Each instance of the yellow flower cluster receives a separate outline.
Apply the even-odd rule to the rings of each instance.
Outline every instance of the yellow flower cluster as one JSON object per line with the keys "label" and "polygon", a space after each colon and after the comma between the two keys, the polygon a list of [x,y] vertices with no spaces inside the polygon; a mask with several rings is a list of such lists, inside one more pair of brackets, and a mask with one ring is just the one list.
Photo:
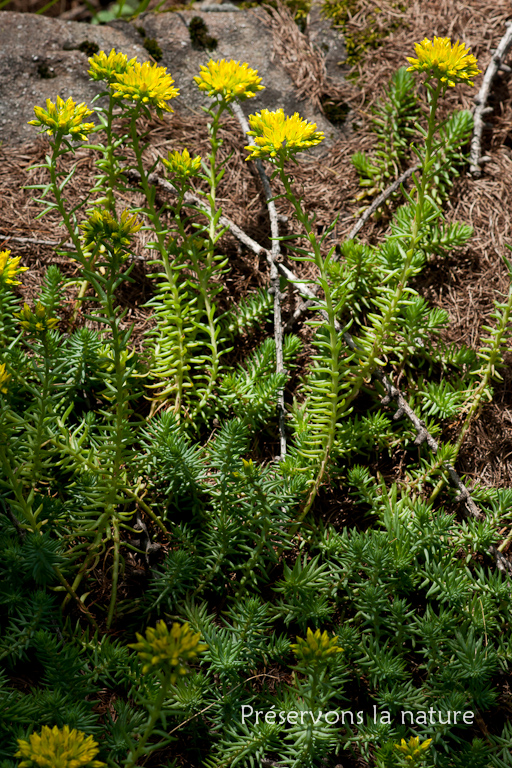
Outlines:
{"label": "yellow flower cluster", "polygon": [[55,135],[59,138],[69,134],[75,139],[87,140],[87,134],[92,132],[95,128],[94,123],[85,123],[83,119],[94,112],[83,103],[77,104],[69,97],[66,102],[58,95],[55,104],[49,99],[46,100],[47,109],[35,105],[34,110],[37,120],[28,121],[30,125],[41,126],[48,135]]}
{"label": "yellow flower cluster", "polygon": [[46,308],[38,301],[34,312],[30,309],[29,305],[25,303],[22,311],[18,313],[14,313],[14,316],[20,320],[21,326],[31,334],[35,335],[44,333],[48,330],[53,329],[59,323],[57,318],[51,318],[47,316]]}
{"label": "yellow flower cluster", "polygon": [[201,168],[201,157],[199,156],[192,158],[186,148],[181,153],[177,151],[168,153],[167,159],[162,158],[163,164],[170,174],[183,180],[190,177],[196,176],[199,172]]}
{"label": "yellow flower cluster", "polygon": [[153,106],[161,118],[162,111],[173,112],[167,102],[179,94],[179,90],[173,86],[174,81],[165,67],[160,67],[155,63],[146,62],[142,64],[135,62],[127,67],[125,71],[117,75],[111,83],[111,89],[115,98],[121,98],[148,106]]}
{"label": "yellow flower cluster", "polygon": [[179,677],[188,673],[186,662],[192,660],[201,652],[207,649],[207,645],[199,643],[201,633],[194,633],[186,622],[183,626],[175,622],[170,631],[162,619],[155,628],[146,628],[146,638],[136,632],[138,642],[129,646],[137,651],[140,658],[144,665],[142,670],[143,674],[161,669],[168,671],[172,670],[170,681],[174,684]]}
{"label": "yellow flower cluster", "polygon": [[325,630],[322,634],[319,629],[314,632],[308,627],[306,639],[297,637],[297,643],[291,646],[292,650],[300,661],[307,665],[312,664],[314,665],[328,661],[329,658],[343,650],[337,643],[338,637],[334,635],[331,639]]}
{"label": "yellow flower cluster", "polygon": [[19,267],[21,257],[10,257],[11,251],[9,250],[0,251],[0,285],[12,284],[13,285],[19,285],[20,281],[16,279],[17,275],[25,271],[27,271],[28,267]]}
{"label": "yellow flower cluster", "polygon": [[428,739],[420,744],[419,737],[411,737],[407,743],[404,738],[401,740],[401,744],[395,744],[394,747],[403,754],[406,760],[412,763],[415,763],[423,757],[423,753],[428,749],[433,739]]}
{"label": "yellow flower cluster", "polygon": [[434,37],[433,41],[426,38],[420,43],[415,44],[415,51],[418,58],[406,57],[411,65],[407,71],[426,72],[448,86],[453,87],[458,82],[465,82],[472,86],[471,79],[481,73],[477,66],[477,60],[465,47],[464,43],[457,43],[452,46],[450,38],[442,38]]}
{"label": "yellow flower cluster", "polygon": [[7,395],[8,389],[8,384],[12,376],[6,372],[6,368],[5,364],[0,364],[0,392]]}
{"label": "yellow flower cluster", "polygon": [[99,751],[98,746],[92,737],[74,729],[70,731],[69,726],[65,725],[62,730],[55,727],[43,726],[40,734],[34,733],[29,736],[29,740],[18,739],[19,750],[14,756],[22,759],[18,768],[103,768],[106,764],[94,759]]}
{"label": "yellow flower cluster", "polygon": [[137,219],[135,214],[130,215],[128,210],[123,211],[119,220],[115,219],[109,211],[105,210],[95,210],[86,222],[82,223],[79,227],[83,231],[82,238],[84,245],[84,250],[88,251],[93,250],[96,244],[102,243],[106,240],[110,240],[116,249],[129,246],[131,238],[135,233],[141,229],[142,225]]}
{"label": "yellow flower cluster", "polygon": [[200,75],[193,78],[199,89],[206,92],[210,98],[219,97],[228,104],[236,99],[242,101],[254,97],[258,91],[263,90],[265,86],[260,85],[262,78],[258,76],[257,70],[250,69],[247,63],[242,64],[238,61],[221,59],[223,60],[217,61],[210,60],[207,65],[201,65]]}
{"label": "yellow flower cluster", "polygon": [[91,68],[88,73],[93,81],[105,81],[110,84],[115,81],[118,76],[125,73],[129,67],[133,66],[137,61],[135,57],[128,61],[128,57],[124,54],[116,51],[112,49],[108,57],[104,51],[100,51],[89,59],[89,63]]}
{"label": "yellow flower cluster", "polygon": [[247,133],[255,138],[255,145],[245,147],[250,153],[246,160],[260,157],[264,157],[271,160],[279,155],[283,160],[296,153],[307,149],[320,143],[325,137],[323,133],[316,130],[316,124],[307,122],[296,113],[290,117],[284,115],[283,108],[274,112],[264,109],[259,113],[249,116],[249,122],[252,130]]}

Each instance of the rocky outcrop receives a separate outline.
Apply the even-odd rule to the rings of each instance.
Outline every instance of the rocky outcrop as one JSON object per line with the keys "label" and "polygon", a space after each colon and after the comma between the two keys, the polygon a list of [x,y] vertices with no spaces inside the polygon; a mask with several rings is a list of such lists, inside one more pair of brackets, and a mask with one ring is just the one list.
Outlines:
{"label": "rocky outcrop", "polygon": [[74,101],[90,103],[93,97],[102,90],[101,83],[90,82],[87,72],[88,56],[95,47],[109,51],[113,47],[122,51],[131,57],[136,56],[142,61],[149,59],[149,55],[142,45],[126,37],[122,32],[109,27],[95,26],[34,15],[9,12],[0,12],[0,140],[9,145],[18,144],[35,137],[36,129],[26,123],[34,118],[33,105],[44,105],[47,98],[54,100],[58,94],[63,98],[72,97]]}
{"label": "rocky outcrop", "polygon": [[[87,73],[87,58],[97,47],[108,52],[113,48],[144,61],[151,58],[143,43],[153,39],[161,50],[160,64],[167,67],[181,93],[173,103],[174,109],[195,111],[202,116],[201,106],[209,103],[208,98],[198,90],[193,78],[210,58],[244,60],[262,76],[265,89],[244,106],[246,112],[267,108],[272,110],[282,107],[287,114],[298,112],[304,117],[317,123],[328,139],[337,139],[339,132],[307,97],[300,98],[290,70],[289,59],[280,56],[279,43],[263,11],[243,11],[230,4],[201,7],[192,11],[142,15],[135,22],[115,21],[108,26],[97,26],[27,14],[0,12],[0,139],[10,145],[20,143],[34,137],[34,129],[26,123],[33,118],[33,106],[59,96],[89,103],[101,89],[101,85],[89,81]],[[339,53],[341,42],[315,8],[312,29],[318,55],[329,61],[329,75],[341,80],[341,74],[331,62]],[[194,17],[203,19],[211,46],[209,51],[191,36],[190,23]]]}

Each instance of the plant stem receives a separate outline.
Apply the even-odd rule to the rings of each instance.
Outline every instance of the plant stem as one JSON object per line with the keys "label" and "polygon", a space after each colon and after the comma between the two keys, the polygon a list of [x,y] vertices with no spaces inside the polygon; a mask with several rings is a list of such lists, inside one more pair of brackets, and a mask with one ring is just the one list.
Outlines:
{"label": "plant stem", "polygon": [[304,508],[300,515],[300,520],[306,515],[313,503],[324,476],[335,438],[341,397],[339,384],[341,363],[340,356],[341,346],[336,329],[336,314],[327,271],[329,255],[325,260],[322,255],[319,244],[308,216],[302,209],[300,204],[292,190],[290,180],[281,162],[279,170],[281,179],[286,191],[286,197],[293,203],[298,221],[303,225],[313,251],[314,261],[321,275],[316,279],[324,292],[324,296],[327,326],[329,332],[328,357],[328,372],[330,379],[330,386],[329,399],[325,409],[327,414],[326,429],[323,427],[321,458],[315,471],[315,479]]}
{"label": "plant stem", "polygon": [[161,710],[170,686],[171,682],[170,678],[172,673],[166,672],[162,685],[155,701],[150,710],[149,715],[148,723],[135,751],[129,754],[124,764],[124,768],[135,768],[137,760],[144,750],[146,743],[150,737],[160,716]]}
{"label": "plant stem", "polygon": [[[16,505],[23,515],[30,527],[29,529],[34,533],[40,532],[41,525],[37,521],[37,512],[35,515],[32,510],[32,505],[28,503],[23,494],[21,485],[16,478],[12,468],[11,463],[6,453],[4,446],[0,444],[0,464],[10,483],[11,488],[14,493],[16,500]],[[32,496],[32,492],[29,497]]]}
{"label": "plant stem", "polygon": [[[186,355],[185,338],[181,308],[180,294],[177,283],[175,271],[171,265],[165,239],[164,228],[155,205],[156,187],[150,183],[143,164],[141,148],[136,126],[137,111],[132,116],[130,124],[130,138],[137,162],[137,169],[140,176],[140,184],[146,198],[147,206],[145,212],[151,223],[158,242],[158,250],[165,273],[174,306],[174,318],[177,328],[177,336],[179,352],[179,360],[176,371],[174,387],[176,394],[173,411],[179,419],[183,401],[184,380],[186,369]],[[160,395],[160,397],[167,396],[170,391],[168,387]],[[181,221],[177,212],[176,216],[177,222]],[[179,200],[181,208],[183,196]],[[155,408],[153,407],[151,413],[153,415]]]}
{"label": "plant stem", "polygon": [[65,153],[65,151],[60,152],[60,148],[62,141],[62,136],[57,136],[55,141],[52,146],[53,150],[49,167],[52,189],[56,202],[59,213],[67,229],[72,242],[77,252],[78,258],[82,264],[84,261],[84,256],[81,245],[81,242],[74,225],[68,213],[64,204],[64,199],[59,186],[58,178],[57,161],[59,157]]}
{"label": "plant stem", "polygon": [[365,380],[371,376],[380,362],[378,358],[382,351],[383,345],[398,311],[399,305],[411,273],[411,266],[414,255],[421,238],[421,227],[423,223],[425,208],[426,192],[430,178],[429,173],[433,160],[433,141],[437,126],[435,118],[439,96],[443,86],[439,81],[435,89],[429,88],[430,100],[430,109],[427,133],[425,140],[425,155],[421,170],[421,177],[419,183],[414,175],[417,192],[414,218],[412,222],[409,245],[399,279],[392,298],[383,317],[379,321],[373,340],[372,346],[357,376],[350,392],[346,397],[345,408],[355,398]]}
{"label": "plant stem", "polygon": [[113,619],[117,594],[120,560],[120,546],[119,521],[117,509],[119,501],[118,496],[118,491],[128,485],[122,469],[124,450],[123,439],[125,423],[128,416],[126,405],[126,395],[124,391],[126,380],[126,365],[122,358],[122,354],[125,350],[125,344],[119,329],[119,317],[114,306],[114,284],[117,280],[121,267],[119,252],[114,249],[111,255],[111,274],[105,286],[106,301],[104,308],[107,324],[110,328],[112,335],[111,348],[113,352],[114,361],[115,414],[113,428],[114,447],[110,477],[110,487],[109,500],[106,507],[110,511],[114,549],[111,596],[107,618],[107,629],[111,626]]}
{"label": "plant stem", "polygon": [[214,320],[215,312],[215,305],[210,301],[209,282],[214,265],[215,247],[218,238],[217,231],[217,223],[222,210],[216,211],[216,190],[223,173],[217,173],[217,151],[220,144],[217,137],[221,115],[225,108],[225,104],[221,102],[216,112],[213,113],[213,122],[208,126],[210,135],[211,151],[209,158],[210,166],[208,173],[210,192],[207,198],[210,205],[208,216],[209,223],[208,232],[208,244],[206,264],[206,269],[201,269],[197,263],[196,270],[200,292],[204,305],[210,342],[211,364],[208,377],[208,382],[200,401],[194,410],[193,414],[199,413],[204,407],[210,398],[216,383],[219,371],[219,354],[217,340],[217,334]]}

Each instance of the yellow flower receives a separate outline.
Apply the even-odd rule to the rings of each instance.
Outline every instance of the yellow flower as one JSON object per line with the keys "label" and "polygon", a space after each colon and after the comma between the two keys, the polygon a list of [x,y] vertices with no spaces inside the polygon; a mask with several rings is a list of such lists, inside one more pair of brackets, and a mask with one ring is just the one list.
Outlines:
{"label": "yellow flower", "polygon": [[128,210],[123,211],[119,220],[117,220],[106,210],[95,210],[87,221],[81,224],[80,228],[83,232],[82,238],[84,245],[84,250],[88,251],[93,250],[94,246],[106,240],[110,240],[116,249],[122,248],[130,245],[131,236],[141,229],[142,225],[137,219],[135,214],[130,215]]}
{"label": "yellow flower", "polygon": [[180,178],[183,180],[190,177],[196,176],[199,172],[201,168],[201,156],[191,157],[187,149],[185,148],[182,153],[177,151],[168,153],[167,159],[161,158],[163,164],[172,175]]}
{"label": "yellow flower", "polygon": [[89,58],[89,62],[91,69],[87,71],[92,80],[98,81],[101,80],[111,83],[120,75],[125,73],[127,69],[135,64],[137,60],[133,57],[129,62],[127,56],[121,52],[116,53],[115,49],[112,49],[108,57],[104,51],[100,51]]}
{"label": "yellow flower", "polygon": [[101,768],[107,764],[93,759],[99,751],[98,746],[92,737],[74,729],[70,731],[69,726],[65,725],[61,730],[54,726],[52,730],[47,726],[43,726],[40,734],[34,733],[29,736],[29,740],[18,739],[19,750],[14,757],[24,758],[19,764],[19,768]]}
{"label": "yellow flower", "polygon": [[46,309],[39,301],[33,313],[29,306],[26,302],[21,313],[14,313],[14,316],[19,319],[22,327],[33,335],[45,333],[47,330],[55,328],[58,323],[58,319],[47,317]]}
{"label": "yellow flower", "polygon": [[201,65],[200,75],[193,78],[201,91],[207,91],[209,97],[213,98],[219,96],[227,103],[237,99],[241,101],[255,96],[259,90],[263,90],[265,86],[260,85],[262,78],[258,76],[257,71],[249,68],[247,63],[241,64],[233,60],[227,61],[223,59],[217,62],[210,60],[207,65]]}
{"label": "yellow flower", "polygon": [[5,250],[0,252],[0,284],[6,284],[19,285],[21,282],[15,279],[18,274],[28,270],[28,267],[18,267],[22,257],[10,257],[11,250]]}
{"label": "yellow flower", "polygon": [[306,664],[317,664],[325,662],[332,656],[344,650],[337,644],[338,636],[329,637],[327,630],[322,633],[318,629],[314,632],[308,627],[306,639],[297,637],[297,644],[292,644],[291,648],[299,660]]}
{"label": "yellow flower", "polygon": [[56,134],[62,136],[69,134],[74,138],[79,138],[85,141],[88,138],[86,134],[92,132],[95,128],[94,123],[83,123],[84,118],[93,113],[84,103],[77,104],[69,97],[66,102],[58,95],[55,104],[49,99],[46,100],[47,109],[37,106],[33,107],[37,119],[28,122],[32,125],[47,127],[43,131],[50,135]]}
{"label": "yellow flower", "polygon": [[275,158],[279,154],[283,159],[297,152],[319,144],[325,137],[323,133],[316,130],[316,124],[307,122],[296,113],[291,117],[284,115],[283,108],[274,112],[264,109],[259,113],[249,116],[249,122],[252,129],[248,134],[255,137],[255,145],[244,147],[251,153],[247,160],[259,157]]}
{"label": "yellow flower", "polygon": [[419,737],[411,737],[408,743],[403,739],[401,740],[401,744],[395,744],[393,747],[404,754],[406,760],[412,763],[416,763],[423,755],[422,753],[428,749],[433,739],[428,739],[420,744]]}
{"label": "yellow flower", "polygon": [[5,364],[0,364],[0,392],[6,394],[7,394],[8,390],[8,385],[10,378],[11,380],[11,375],[6,372],[6,368]]}
{"label": "yellow flower", "polygon": [[435,37],[433,42],[426,38],[420,43],[415,44],[417,59],[408,57],[406,58],[411,65],[407,71],[427,71],[434,77],[452,88],[458,82],[466,82],[473,87],[471,79],[481,73],[477,66],[477,60],[465,47],[464,43],[457,43],[452,46],[450,38],[441,38]]}
{"label": "yellow flower", "polygon": [[142,64],[135,62],[129,66],[124,73],[120,73],[111,84],[114,97],[128,100],[155,107],[159,117],[165,111],[169,112],[173,111],[167,102],[179,94],[179,90],[171,85],[175,82],[164,67],[160,67],[155,63],[146,62]]}
{"label": "yellow flower", "polygon": [[138,643],[128,645],[137,651],[141,661],[145,663],[142,670],[143,674],[160,669],[168,671],[172,670],[171,682],[175,683],[178,677],[187,674],[188,670],[186,662],[193,659],[201,652],[206,650],[208,646],[199,642],[200,634],[192,632],[187,622],[183,625],[174,622],[170,632],[163,620],[160,620],[155,628],[146,628],[146,638],[136,632]]}

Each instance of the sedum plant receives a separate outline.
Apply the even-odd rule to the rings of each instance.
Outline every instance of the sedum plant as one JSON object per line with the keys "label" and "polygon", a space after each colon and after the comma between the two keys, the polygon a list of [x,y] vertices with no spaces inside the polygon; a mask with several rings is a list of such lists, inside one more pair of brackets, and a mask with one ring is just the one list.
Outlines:
{"label": "sedum plant", "polygon": [[[291,169],[299,154],[321,143],[324,135],[299,115],[263,109],[249,116],[247,160],[272,171],[264,181],[270,216],[282,197],[294,210],[293,232],[281,237],[272,223],[272,294],[262,290],[227,308],[222,283],[231,266],[219,243],[224,232],[219,191],[227,165],[220,135],[223,118],[263,90],[260,76],[245,63],[222,60],[203,65],[195,81],[212,105],[205,109],[210,151],[202,158],[184,148],[150,160],[146,118],[170,114],[178,90],[166,68],[103,50],[90,58],[89,76],[105,85],[93,108],[59,98],[35,109],[35,125],[48,135],[49,151],[42,166],[49,181],[34,187],[45,210],[58,213],[71,244],[57,251],[74,262],[79,276],[72,284],[52,265],[33,304],[21,304],[15,292],[25,269],[7,250],[0,253],[0,521],[0,765],[69,767],[201,764],[211,768],[273,764],[304,768],[334,760],[388,768],[399,766],[510,768],[511,721],[497,712],[500,679],[510,666],[510,585],[487,557],[510,524],[510,491],[479,488],[476,493],[487,516],[458,521],[445,486],[450,469],[505,357],[512,294],[497,303],[479,350],[445,346],[439,337],[449,318],[418,295],[411,282],[434,257],[439,259],[472,237],[466,224],[444,222],[441,204],[460,159],[461,138],[470,124],[460,115],[441,123],[436,111],[448,88],[479,75],[476,60],[464,46],[439,37],[418,44],[408,70],[398,71],[374,121],[387,134],[373,167],[376,187],[406,159],[405,138],[420,135],[413,189],[392,216],[389,231],[376,246],[354,240],[330,246],[335,221],[321,235],[297,192]],[[291,261],[306,262],[316,289],[307,328],[308,354],[298,384],[290,376],[306,353],[300,337],[282,333],[276,255],[280,244]],[[431,435],[439,436],[445,423],[463,418],[457,442],[442,444],[435,456],[399,418],[391,419],[380,399],[379,371],[394,369]],[[141,232],[151,257],[153,294],[146,307],[152,323],[137,354],[120,290],[131,281]],[[326,524],[320,514],[326,491],[338,485],[368,525],[353,527]],[[79,203],[66,197],[75,172],[72,153],[90,143],[98,174]],[[403,483],[390,483],[370,472],[368,460],[399,449],[408,457]],[[429,110],[422,126],[409,72],[424,73]],[[14,685],[21,666],[37,669],[33,685]],[[60,316],[70,288],[77,294],[68,324]],[[485,725],[485,743],[474,731],[475,712]],[[155,192],[164,173],[168,198]],[[144,586],[135,589],[129,580],[137,570]],[[139,204],[125,204],[135,186]],[[266,338],[265,325],[274,322],[274,336]]]}

